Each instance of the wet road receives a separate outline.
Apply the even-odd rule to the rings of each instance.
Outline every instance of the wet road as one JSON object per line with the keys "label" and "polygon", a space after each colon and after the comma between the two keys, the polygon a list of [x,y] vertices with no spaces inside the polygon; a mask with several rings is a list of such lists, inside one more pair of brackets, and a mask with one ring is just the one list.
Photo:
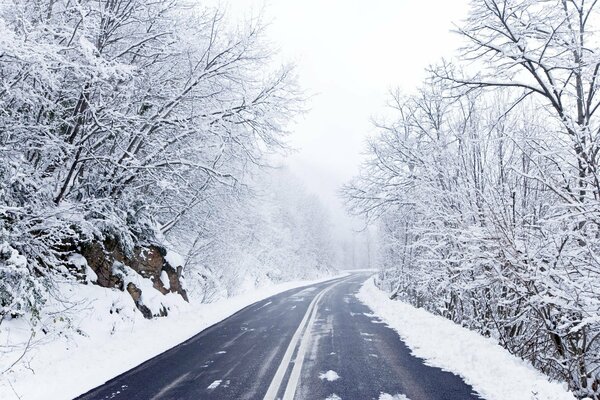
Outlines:
{"label": "wet road", "polygon": [[357,274],[348,277],[288,291],[254,304],[170,350],[117,377],[103,385],[83,395],[79,399],[122,399],[126,400],[201,399],[285,399],[368,400],[372,399],[447,400],[479,399],[459,377],[434,367],[426,366],[421,359],[412,356],[397,334],[376,318],[369,309],[356,299],[355,294],[369,275]]}

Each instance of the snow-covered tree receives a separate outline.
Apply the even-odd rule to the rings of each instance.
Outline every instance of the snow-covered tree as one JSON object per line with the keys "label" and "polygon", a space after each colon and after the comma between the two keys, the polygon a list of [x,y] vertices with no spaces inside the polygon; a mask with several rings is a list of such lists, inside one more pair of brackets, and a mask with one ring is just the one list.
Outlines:
{"label": "snow-covered tree", "polygon": [[[235,294],[266,284],[292,279],[313,279],[330,273],[336,268],[335,251],[332,224],[328,212],[316,197],[309,195],[297,178],[285,169],[257,172],[247,190],[238,192],[236,196],[230,196],[225,205],[197,208],[191,211],[192,218],[176,227],[169,235],[170,241],[179,244],[178,251],[186,255],[186,274],[189,287],[198,297],[208,300]],[[193,229],[198,221],[202,221],[202,229]],[[196,235],[190,236],[189,231],[197,231]],[[222,199],[221,195],[215,194],[215,199]]]}
{"label": "snow-covered tree", "polygon": [[[591,26],[597,22],[595,3],[558,1],[491,1],[473,2],[471,17],[462,32],[473,44],[455,65],[445,63],[435,68],[419,93],[412,96],[393,95],[392,106],[396,116],[377,125],[379,132],[369,143],[368,156],[360,175],[344,189],[350,210],[379,221],[382,245],[380,282],[392,294],[498,339],[501,344],[554,377],[567,381],[577,396],[599,399],[600,297],[596,288],[600,282],[597,181],[596,177],[598,125],[595,113],[597,64]],[[474,57],[478,72],[471,75]]]}
{"label": "snow-covered tree", "polygon": [[[15,301],[15,296],[44,299],[43,283],[48,284],[51,275],[78,276],[85,272],[69,261],[72,254],[84,243],[112,240],[128,255],[137,247],[158,243],[195,208],[210,205],[217,211],[223,206],[210,200],[215,193],[227,194],[219,199],[225,203],[246,180],[247,171],[266,162],[269,155],[285,150],[286,123],[302,108],[302,97],[295,84],[292,67],[275,68],[260,18],[253,18],[233,29],[221,11],[183,1],[121,0],[87,1],[48,0],[18,1],[0,4],[0,212],[0,276],[0,317],[32,311],[31,301]],[[192,228],[202,230],[200,223]]]}

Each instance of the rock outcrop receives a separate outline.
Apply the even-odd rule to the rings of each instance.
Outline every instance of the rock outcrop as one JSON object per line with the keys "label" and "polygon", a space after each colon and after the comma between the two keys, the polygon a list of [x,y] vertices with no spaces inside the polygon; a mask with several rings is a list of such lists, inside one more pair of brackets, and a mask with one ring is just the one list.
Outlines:
{"label": "rock outcrop", "polygon": [[[152,245],[145,247],[136,247],[131,255],[127,256],[117,241],[108,239],[103,242],[96,241],[82,245],[79,252],[86,260],[88,265],[97,276],[96,284],[109,288],[118,288],[129,293],[138,308],[146,318],[166,315],[168,310],[162,308],[158,315],[152,313],[142,300],[142,289],[124,279],[125,275],[118,269],[114,268],[117,263],[130,268],[142,277],[152,280],[152,287],[164,295],[170,293],[177,293],[187,302],[188,296],[182,284],[182,265],[170,265],[166,258],[166,250],[160,246]],[[164,282],[165,274],[168,282]]]}

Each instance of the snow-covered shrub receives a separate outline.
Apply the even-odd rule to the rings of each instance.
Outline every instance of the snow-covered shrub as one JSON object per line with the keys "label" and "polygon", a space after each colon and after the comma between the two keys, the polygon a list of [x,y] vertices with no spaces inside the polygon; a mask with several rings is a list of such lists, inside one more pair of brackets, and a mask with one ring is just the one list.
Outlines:
{"label": "snow-covered shrub", "polygon": [[3,319],[20,317],[27,314],[31,315],[34,319],[39,317],[40,310],[43,306],[45,301],[46,289],[43,285],[43,280],[35,276],[35,272],[29,268],[26,258],[20,254],[6,242],[0,242],[0,325]]}

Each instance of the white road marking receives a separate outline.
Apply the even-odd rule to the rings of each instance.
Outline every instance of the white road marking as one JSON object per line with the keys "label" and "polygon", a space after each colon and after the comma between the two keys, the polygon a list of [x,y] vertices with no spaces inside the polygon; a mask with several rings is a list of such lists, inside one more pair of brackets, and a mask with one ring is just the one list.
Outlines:
{"label": "white road marking", "polygon": [[342,400],[342,398],[338,396],[338,395],[334,393],[334,394],[331,395],[326,398],[325,400]]}
{"label": "white road marking", "polygon": [[[314,323],[316,305],[323,295],[329,290],[343,281],[338,281],[324,289],[316,295],[309,305],[303,318],[293,336],[289,344],[264,398],[264,400],[274,400],[276,399],[285,374],[291,361],[294,352],[302,335],[302,342],[300,345],[304,353],[306,350],[306,342],[305,344],[306,331],[310,331],[309,320]],[[304,355],[299,348],[291,375],[290,376],[283,399],[293,398],[299,378],[299,371],[297,367],[302,364]],[[290,392],[293,385],[293,393]],[[305,335],[301,334],[305,330]]]}
{"label": "white road marking", "polygon": [[222,382],[222,380],[216,380],[210,384],[207,388],[207,390],[213,390],[217,388]]}
{"label": "white road marking", "polygon": [[228,352],[224,351],[220,351],[215,354],[225,354]]}
{"label": "white road marking", "polygon": [[312,328],[318,312],[318,303],[325,293],[346,280],[342,280],[330,286],[319,293],[317,301],[313,308],[311,317],[304,332],[296,357],[294,361],[294,366],[291,373],[283,396],[283,400],[293,400],[300,380],[302,367],[309,342],[311,338]]}
{"label": "white road marking", "polygon": [[287,348],[283,358],[265,395],[264,400],[275,400],[284,376],[292,357],[293,353],[300,338],[302,331],[307,323],[308,320],[316,303],[319,299],[322,291],[311,302],[303,318],[293,336]]}
{"label": "white road marking", "polygon": [[283,400],[293,400],[299,382],[301,370],[308,344],[310,335],[307,333],[313,329],[311,329],[315,319],[317,307],[315,306],[312,311],[311,317],[308,323],[298,349],[296,357],[294,361],[294,366],[291,373],[283,395]]}

